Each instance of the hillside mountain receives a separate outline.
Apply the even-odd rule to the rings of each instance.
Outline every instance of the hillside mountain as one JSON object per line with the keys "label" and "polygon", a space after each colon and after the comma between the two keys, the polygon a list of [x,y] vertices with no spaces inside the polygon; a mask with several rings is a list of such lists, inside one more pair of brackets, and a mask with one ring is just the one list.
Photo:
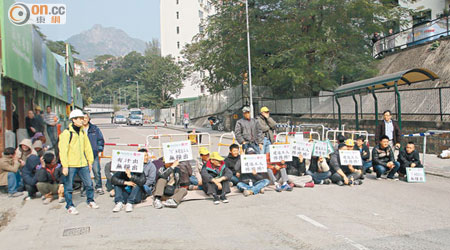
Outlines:
{"label": "hillside mountain", "polygon": [[111,27],[104,27],[98,24],[96,24],[90,29],[79,34],[70,37],[67,41],[74,46],[76,50],[80,53],[77,57],[83,60],[87,60],[92,59],[99,55],[110,54],[116,56],[122,56],[127,54],[132,51],[136,51],[141,53],[145,52],[146,44],[144,41],[128,36],[123,30]]}

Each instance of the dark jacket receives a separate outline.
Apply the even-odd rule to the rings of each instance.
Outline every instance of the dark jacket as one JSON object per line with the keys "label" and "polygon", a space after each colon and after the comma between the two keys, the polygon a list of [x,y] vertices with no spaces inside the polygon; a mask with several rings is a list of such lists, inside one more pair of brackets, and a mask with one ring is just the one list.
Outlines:
{"label": "dark jacket", "polygon": [[180,186],[180,169],[179,167],[175,167],[175,168],[170,167],[166,168],[163,164],[158,170],[158,179],[161,178],[166,179],[169,183],[171,180],[171,175],[173,172],[173,177],[175,182],[174,184],[175,188],[179,188]]}
{"label": "dark jacket", "polygon": [[[43,132],[43,128],[42,127],[39,123],[39,120],[35,118],[30,119],[29,117],[26,117],[26,127],[28,134],[30,138],[33,137],[36,132]],[[33,132],[32,132],[31,127],[32,127],[37,131]]]}
{"label": "dark jacket", "polygon": [[53,184],[63,184],[63,179],[62,168],[60,164],[57,164],[52,174],[52,170],[48,168],[40,166],[40,164],[37,168],[36,173],[37,182],[43,182]]}
{"label": "dark jacket", "polygon": [[276,123],[271,117],[267,118],[265,117],[261,114],[260,113],[257,119],[259,123],[260,127],[264,137],[266,137],[271,141],[269,142],[274,143],[274,135],[276,128]]}
{"label": "dark jacket", "polygon": [[287,162],[287,174],[290,175],[301,176],[305,174],[306,170],[306,166],[305,162],[306,160],[304,159],[302,163],[300,163],[299,158],[294,156],[292,162]]}
{"label": "dark jacket", "polygon": [[[354,150],[356,150],[360,151],[362,160],[364,161],[362,162],[366,162],[370,161],[370,151],[368,147],[366,146],[368,145],[363,144],[363,147],[361,149],[356,145],[354,146]],[[366,153],[365,155],[363,154]]]}
{"label": "dark jacket", "polygon": [[103,152],[104,146],[104,139],[103,135],[101,131],[96,125],[89,123],[89,127],[87,132],[90,142],[94,156],[95,157],[97,156],[99,152]]}
{"label": "dark jacket", "polygon": [[[376,130],[375,137],[376,143],[379,144],[380,140],[381,137],[385,135],[385,122],[383,119],[379,124]],[[393,140],[394,144],[400,143],[401,141],[401,132],[397,122],[392,120],[393,126],[394,127],[393,134]]]}
{"label": "dark jacket", "polygon": [[237,140],[239,144],[243,144],[245,142],[247,143],[251,143],[262,144],[263,142],[264,137],[258,121],[256,119],[252,119],[248,120],[244,118],[238,120],[235,127],[235,135]]}
{"label": "dark jacket", "polygon": [[146,179],[144,173],[131,173],[131,178],[128,178],[128,177],[125,172],[117,172],[112,176],[111,180],[112,184],[118,186],[124,186],[126,181],[130,181],[134,182],[137,186],[141,186],[142,187],[145,183]]}
{"label": "dark jacket", "polygon": [[33,186],[36,185],[37,181],[36,174],[36,167],[40,164],[40,160],[38,156],[34,155],[30,155],[27,160],[24,166],[21,170],[22,177],[23,179],[25,184]]}
{"label": "dark jacket", "polygon": [[218,169],[213,166],[210,160],[204,166],[201,171],[201,174],[203,183],[208,183],[212,181],[212,179],[216,178],[225,177],[227,181],[231,180],[231,179],[233,175],[232,171],[223,163],[222,164]]}
{"label": "dark jacket", "polygon": [[390,146],[386,147],[385,149],[381,149],[379,144],[377,146],[373,148],[372,153],[372,164],[373,166],[380,165],[386,167],[388,162],[394,162],[394,154]]}
{"label": "dark jacket", "polygon": [[178,167],[180,171],[180,186],[189,186],[190,182],[190,176],[192,175],[193,171],[192,167],[188,161],[182,161],[184,162],[180,162]]}
{"label": "dark jacket", "polygon": [[[237,170],[236,166],[238,161],[240,162],[240,156],[234,157],[230,154],[224,160],[226,166],[232,171],[233,175],[236,175]],[[240,166],[239,167],[240,169]]]}
{"label": "dark jacket", "polygon": [[414,163],[416,164],[416,167],[423,168],[423,167],[420,161],[420,156],[418,151],[416,150],[415,150],[410,154],[407,153],[405,149],[402,149],[399,154],[398,157],[398,161],[401,165],[401,167],[410,167],[411,164]]}
{"label": "dark jacket", "polygon": [[337,172],[340,168],[345,174],[350,174],[351,172],[348,166],[346,165],[341,165],[340,159],[340,155],[339,150],[337,150],[331,155],[330,164],[331,168],[330,168],[333,173]]}
{"label": "dark jacket", "polygon": [[257,182],[258,181],[265,179],[263,175],[260,173],[256,173],[258,174],[254,175],[251,173],[242,174],[241,171],[241,162],[240,158],[239,158],[236,164],[236,173],[240,173],[239,182],[242,182],[248,185],[252,180],[253,184]]}

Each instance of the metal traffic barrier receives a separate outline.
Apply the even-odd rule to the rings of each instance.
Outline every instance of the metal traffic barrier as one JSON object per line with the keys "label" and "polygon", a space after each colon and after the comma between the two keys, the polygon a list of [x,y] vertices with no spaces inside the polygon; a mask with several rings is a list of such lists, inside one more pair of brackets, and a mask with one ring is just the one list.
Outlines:
{"label": "metal traffic barrier", "polygon": [[[210,149],[211,145],[211,138],[210,134],[205,132],[200,132],[202,133],[180,134],[163,134],[157,135],[159,153],[160,157],[163,155],[162,150],[162,143],[166,143],[161,140],[164,138],[169,138],[169,141],[166,142],[175,142],[174,137],[176,138],[181,137],[182,139],[176,141],[182,141],[189,140],[194,134],[196,137],[196,142],[199,142],[191,145],[193,148],[197,148],[204,147]],[[208,143],[202,143],[199,136],[206,137]],[[151,135],[147,136],[147,142],[149,137],[154,137],[154,135]]]}
{"label": "metal traffic barrier", "polygon": [[[351,134],[351,139],[355,140],[355,135],[360,136],[365,136],[365,141],[368,146],[369,144],[369,135],[368,131],[355,131],[337,130],[328,130],[324,139],[328,139],[334,144],[332,145],[336,145],[337,139],[338,134],[343,134],[341,135],[345,136],[345,134]],[[333,136],[332,139],[329,138],[330,134],[334,135]]]}
{"label": "metal traffic barrier", "polygon": [[[223,133],[220,137],[218,145],[218,149],[217,151],[221,156],[221,147],[228,147],[232,145],[232,144],[236,144],[239,145],[240,151],[242,154],[242,145],[239,144],[236,139],[234,131],[229,133]],[[232,141],[231,144],[222,143],[225,136],[230,136],[232,137]],[[227,154],[228,153],[224,154],[227,155]]]}
{"label": "metal traffic barrier", "polygon": [[[309,135],[309,140],[320,140],[320,133],[313,131],[305,131],[297,132],[293,131],[295,132],[282,132],[275,135],[275,140],[274,144],[289,144],[289,138],[292,138],[292,135],[299,134],[306,135],[304,134]],[[317,136],[317,138],[315,139],[313,137],[313,136]],[[284,141],[281,141],[282,138],[284,138]],[[303,138],[305,138],[304,136]]]}
{"label": "metal traffic barrier", "polygon": [[424,133],[420,133],[412,134],[402,135],[402,137],[423,137],[423,148],[422,165],[425,166],[425,160],[427,144],[427,136],[437,135],[442,134],[450,133],[450,131],[436,130],[430,130]]}

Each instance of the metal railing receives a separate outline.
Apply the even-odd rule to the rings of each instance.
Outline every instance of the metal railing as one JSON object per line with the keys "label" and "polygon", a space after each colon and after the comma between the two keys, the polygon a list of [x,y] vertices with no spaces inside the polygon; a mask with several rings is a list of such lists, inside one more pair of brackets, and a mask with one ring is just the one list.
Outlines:
{"label": "metal railing", "polygon": [[424,43],[438,39],[449,35],[449,24],[448,15],[434,20],[429,21],[423,24],[414,26],[414,27],[406,29],[394,34],[383,37],[378,41],[373,44],[373,56],[376,58],[385,53],[393,52],[393,51],[406,48]]}

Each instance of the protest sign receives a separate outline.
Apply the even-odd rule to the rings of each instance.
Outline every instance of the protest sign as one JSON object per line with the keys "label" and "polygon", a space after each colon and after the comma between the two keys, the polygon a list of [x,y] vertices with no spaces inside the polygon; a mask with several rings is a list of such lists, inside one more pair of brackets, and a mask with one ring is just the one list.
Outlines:
{"label": "protest sign", "polygon": [[407,182],[417,182],[422,183],[426,182],[424,168],[406,168],[407,178]]}
{"label": "protest sign", "polygon": [[244,174],[248,173],[252,173],[253,169],[255,169],[257,173],[263,173],[267,172],[267,166],[266,155],[264,154],[258,154],[254,155],[241,155],[241,173]]}
{"label": "protest sign", "polygon": [[356,150],[339,150],[340,161],[341,165],[363,166],[360,152]]}
{"label": "protest sign", "polygon": [[313,149],[313,154],[311,155],[318,157],[322,156],[323,157],[327,157],[328,155],[328,143],[325,141],[315,141]]}
{"label": "protest sign", "polygon": [[174,142],[164,143],[162,144],[163,150],[164,159],[165,163],[171,163],[177,160],[182,161],[188,161],[193,159],[192,154],[192,149],[190,141],[176,141],[178,142]]}
{"label": "protest sign", "polygon": [[270,145],[270,161],[273,162],[280,162],[284,160],[285,161],[292,161],[292,152],[291,145],[289,144],[282,144],[280,145]]}
{"label": "protest sign", "polygon": [[301,132],[297,132],[296,134],[295,132],[294,139],[295,141],[300,142],[304,140],[303,133]]}
{"label": "protest sign", "polygon": [[141,173],[143,172],[144,160],[144,153],[142,152],[125,151],[117,150],[113,150],[112,154],[111,171],[114,172],[123,172],[127,169],[130,169],[132,173],[133,172]]}
{"label": "protest sign", "polygon": [[291,144],[292,150],[292,155],[295,156],[303,155],[303,158],[306,159],[310,160],[311,159],[314,143],[307,142],[303,141],[293,141],[292,146]]}

